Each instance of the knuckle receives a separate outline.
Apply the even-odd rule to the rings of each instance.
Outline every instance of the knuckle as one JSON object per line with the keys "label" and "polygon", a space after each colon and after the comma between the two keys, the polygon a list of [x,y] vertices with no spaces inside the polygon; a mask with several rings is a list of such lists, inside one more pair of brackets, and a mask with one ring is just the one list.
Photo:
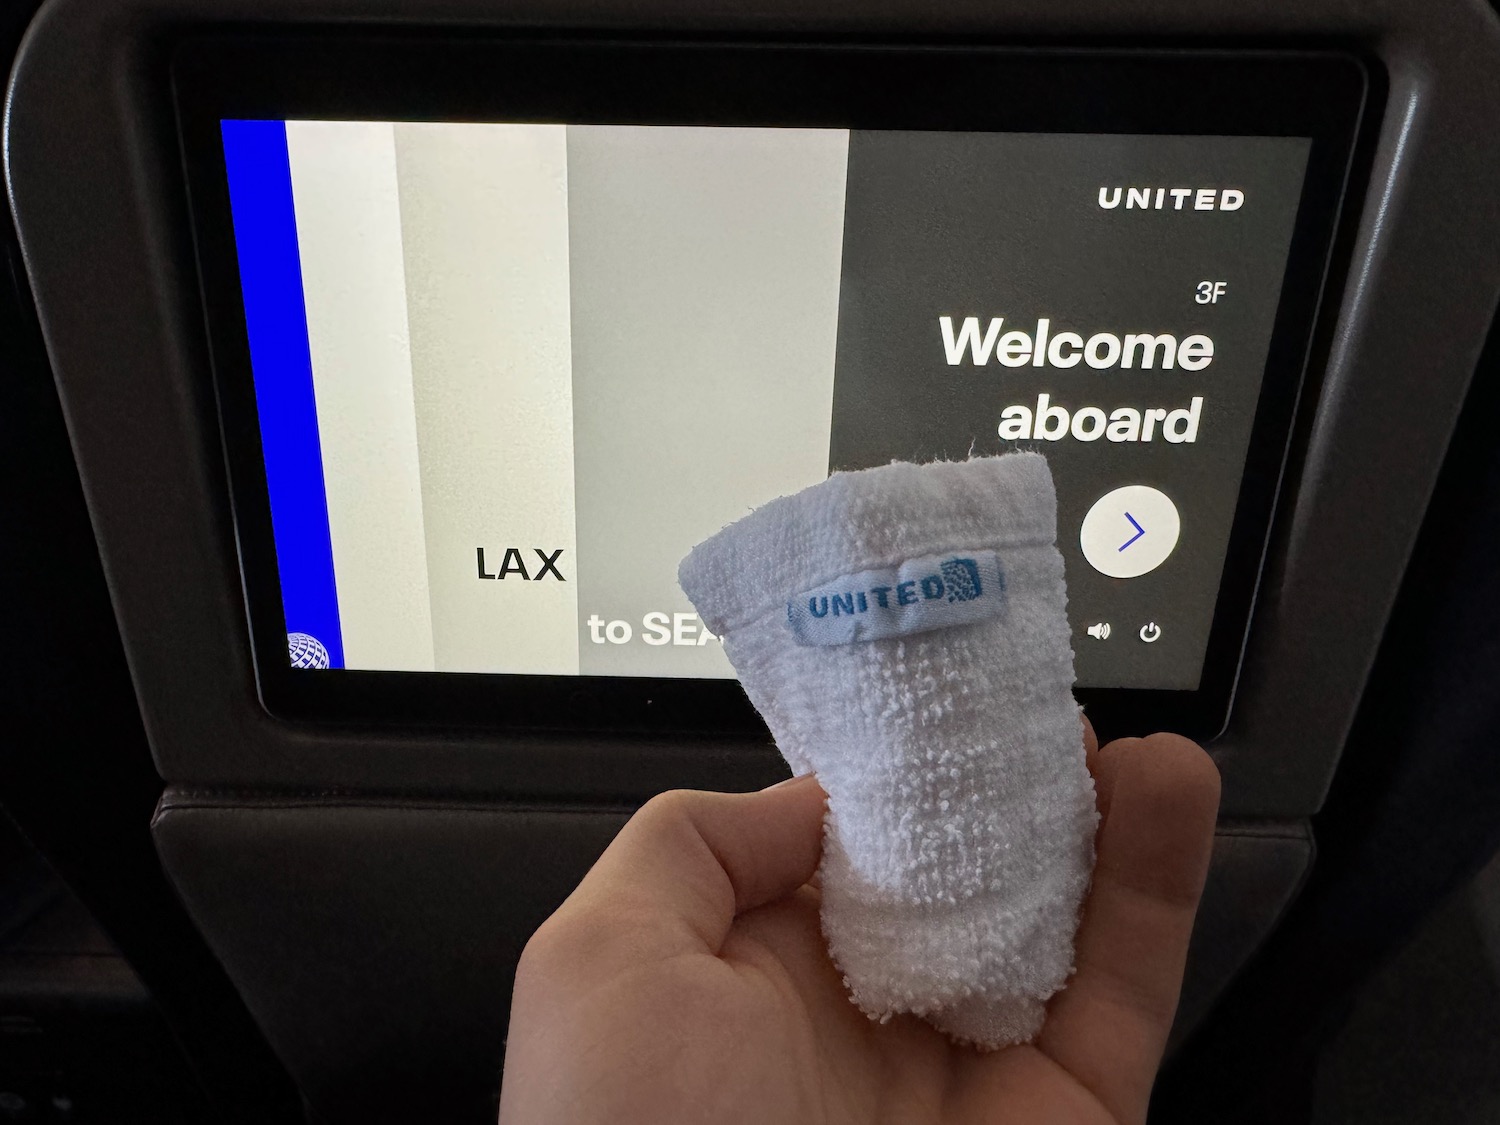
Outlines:
{"label": "knuckle", "polygon": [[637,815],[650,819],[675,819],[687,815],[697,794],[693,790],[681,789],[674,789],[659,793],[646,802]]}
{"label": "knuckle", "polygon": [[573,982],[586,968],[603,963],[613,944],[612,926],[604,920],[568,910],[567,906],[541,924],[523,947],[517,965],[517,980],[556,986]]}
{"label": "knuckle", "polygon": [[557,915],[553,915],[541,924],[524,945],[518,963],[518,974],[545,975],[556,961],[565,944],[565,935],[561,932],[564,927],[559,923]]}
{"label": "knuckle", "polygon": [[693,790],[677,789],[663,792],[651,798],[640,808],[632,819],[633,832],[645,831],[653,833],[671,832],[694,824],[694,812],[701,806],[703,794]]}

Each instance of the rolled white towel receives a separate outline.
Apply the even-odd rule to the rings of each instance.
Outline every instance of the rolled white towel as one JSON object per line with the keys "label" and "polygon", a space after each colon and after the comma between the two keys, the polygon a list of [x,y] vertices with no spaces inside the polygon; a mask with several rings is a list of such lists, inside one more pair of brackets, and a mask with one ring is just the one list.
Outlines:
{"label": "rolled white towel", "polygon": [[1070,976],[1080,905],[1091,876],[1097,816],[1072,686],[1074,676],[1062,559],[1055,545],[1057,504],[1050,471],[1041,455],[1024,453],[958,462],[892,465],[842,474],[762,507],[696,547],[679,567],[681,585],[725,650],[794,773],[815,772],[829,797],[822,875],[824,934],[856,1004],[874,1019],[915,1012],[955,1038],[989,1048],[1032,1039],[1042,1024],[1045,1002]]}

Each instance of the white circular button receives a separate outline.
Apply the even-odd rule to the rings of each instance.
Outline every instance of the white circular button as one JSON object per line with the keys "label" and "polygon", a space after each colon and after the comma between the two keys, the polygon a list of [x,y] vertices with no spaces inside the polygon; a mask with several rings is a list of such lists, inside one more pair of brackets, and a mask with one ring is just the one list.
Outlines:
{"label": "white circular button", "polygon": [[1083,520],[1080,532],[1080,546],[1087,561],[1097,570],[1112,578],[1132,578],[1146,574],[1160,566],[1174,550],[1180,534],[1180,518],[1174,503],[1160,490],[1145,485],[1130,485],[1113,490],[1095,502]]}

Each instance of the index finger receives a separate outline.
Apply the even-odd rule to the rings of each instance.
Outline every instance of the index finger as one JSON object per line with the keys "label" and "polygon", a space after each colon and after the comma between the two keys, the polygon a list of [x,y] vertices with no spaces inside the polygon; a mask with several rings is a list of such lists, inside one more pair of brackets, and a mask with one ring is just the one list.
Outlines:
{"label": "index finger", "polygon": [[1100,832],[1094,879],[1076,941],[1076,974],[1063,991],[1054,997],[1037,1046],[1081,1082],[1122,1122],[1142,1121],[1176,1008],[1190,935],[1211,853],[1219,795],[1219,774],[1208,754],[1189,740],[1165,734],[1111,744],[1100,753],[1097,783],[1107,815]]}

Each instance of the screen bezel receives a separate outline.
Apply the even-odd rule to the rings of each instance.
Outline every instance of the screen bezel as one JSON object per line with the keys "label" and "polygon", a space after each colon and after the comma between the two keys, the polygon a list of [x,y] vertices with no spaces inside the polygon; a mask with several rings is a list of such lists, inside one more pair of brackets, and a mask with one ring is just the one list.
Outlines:
{"label": "screen bezel", "polygon": [[194,35],[175,45],[172,76],[259,698],[269,713],[285,720],[531,729],[764,734],[763,724],[735,680],[304,670],[290,668],[219,125],[221,118],[432,120],[966,130],[992,132],[1310,137],[1307,171],[1198,689],[1194,690],[1089,688],[1076,693],[1099,729],[1113,735],[1168,728],[1204,740],[1222,732],[1231,705],[1342,199],[1369,81],[1360,59],[1335,51],[1118,50],[1032,47],[751,42],[513,34],[467,35],[333,30],[320,32]]}

